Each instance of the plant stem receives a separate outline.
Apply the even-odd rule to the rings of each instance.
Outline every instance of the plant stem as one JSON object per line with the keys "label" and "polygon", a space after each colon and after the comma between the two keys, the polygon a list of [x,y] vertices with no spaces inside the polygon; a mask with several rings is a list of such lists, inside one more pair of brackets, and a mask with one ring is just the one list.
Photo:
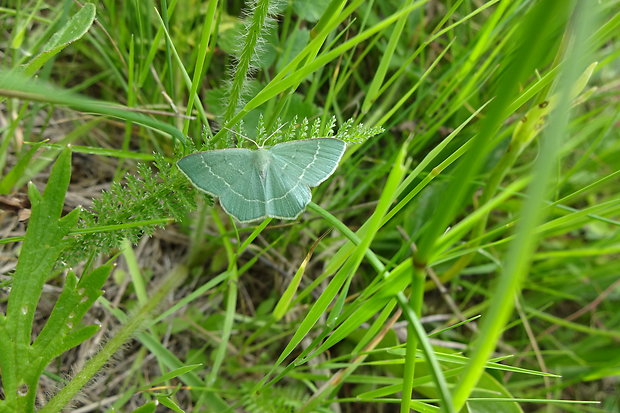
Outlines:
{"label": "plant stem", "polygon": [[46,404],[43,408],[38,411],[41,413],[51,413],[60,412],[83,387],[101,370],[119,348],[125,343],[140,329],[144,322],[148,320],[150,316],[167,294],[187,276],[189,270],[184,266],[178,266],[168,274],[161,284],[154,293],[138,311],[132,316],[128,320],[111,338],[101,350],[85,364],[83,369],[76,374],[71,381]]}
{"label": "plant stem", "polygon": [[230,90],[228,105],[224,117],[226,124],[232,119],[236,112],[241,98],[246,79],[250,70],[253,58],[256,53],[258,43],[265,27],[265,23],[268,17],[270,0],[257,0],[255,7],[251,14],[251,19],[245,34],[245,41],[235,69]]}

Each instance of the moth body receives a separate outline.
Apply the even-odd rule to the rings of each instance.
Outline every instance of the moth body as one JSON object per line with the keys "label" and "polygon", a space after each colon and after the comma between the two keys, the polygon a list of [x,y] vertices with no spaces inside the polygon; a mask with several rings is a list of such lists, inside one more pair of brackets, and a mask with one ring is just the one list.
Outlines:
{"label": "moth body", "polygon": [[265,180],[270,163],[271,159],[271,155],[268,150],[260,148],[255,151],[255,159],[254,159],[259,176],[262,182],[265,182]]}

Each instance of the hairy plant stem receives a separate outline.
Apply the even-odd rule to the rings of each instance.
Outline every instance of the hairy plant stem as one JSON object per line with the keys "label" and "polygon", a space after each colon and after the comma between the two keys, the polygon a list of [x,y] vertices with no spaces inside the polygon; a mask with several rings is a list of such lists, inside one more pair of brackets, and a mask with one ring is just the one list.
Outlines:
{"label": "hairy plant stem", "polygon": [[264,31],[266,20],[268,19],[270,0],[257,0],[254,8],[251,12],[251,18],[246,30],[243,46],[237,63],[235,67],[232,82],[230,89],[228,105],[224,117],[225,125],[230,127],[229,122],[236,113],[247,78],[252,65],[252,61],[256,52],[261,37]]}
{"label": "hairy plant stem", "polygon": [[116,332],[99,352],[85,364],[84,368],[75,375],[72,380],[45,405],[39,412],[46,413],[59,412],[66,406],[82,387],[86,385],[105,365],[119,348],[133,336],[140,329],[167,294],[174,289],[174,287],[184,280],[188,273],[187,267],[183,266],[178,266],[168,274],[153,294],[139,310],[127,320],[127,322]]}

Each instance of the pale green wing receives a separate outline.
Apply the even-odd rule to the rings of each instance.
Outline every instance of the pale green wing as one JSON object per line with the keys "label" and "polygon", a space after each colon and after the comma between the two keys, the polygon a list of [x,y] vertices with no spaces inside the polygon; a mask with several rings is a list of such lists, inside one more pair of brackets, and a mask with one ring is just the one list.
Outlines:
{"label": "pale green wing", "polygon": [[246,222],[256,220],[265,217],[265,200],[264,187],[259,176],[255,161],[256,151],[245,149],[224,149],[197,153],[189,155],[179,160],[177,164],[180,169],[198,189],[220,199],[220,203],[225,211],[241,222]]}
{"label": "pale green wing", "polygon": [[245,149],[225,149],[196,153],[183,158],[177,163],[180,169],[198,189],[218,198],[224,210],[239,221],[248,222],[263,218],[267,216],[284,219],[294,219],[301,213],[310,201],[311,197],[309,186],[316,186],[329,177],[335,170],[344,152],[346,144],[342,141],[332,138],[318,138],[282,143],[266,150],[256,151]]}
{"label": "pale green wing", "polygon": [[275,145],[268,150],[276,160],[277,168],[281,170],[281,173],[296,181],[300,181],[304,184],[312,187],[318,185],[327,179],[335,170],[345,150],[346,145],[344,141],[333,138],[318,138],[314,139],[310,139],[286,142]]}
{"label": "pale green wing", "polygon": [[283,219],[295,219],[302,213],[308,203],[310,202],[311,196],[308,186],[302,182],[296,177],[283,172],[281,168],[281,162],[273,157],[267,168],[264,184],[264,189],[266,204],[266,212],[268,216]]}

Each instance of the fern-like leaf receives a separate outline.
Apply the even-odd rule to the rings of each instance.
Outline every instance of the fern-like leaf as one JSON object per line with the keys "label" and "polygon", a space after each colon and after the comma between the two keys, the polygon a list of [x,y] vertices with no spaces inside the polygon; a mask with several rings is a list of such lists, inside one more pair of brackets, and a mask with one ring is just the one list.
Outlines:
{"label": "fern-like leaf", "polygon": [[[99,226],[103,231],[84,234],[76,238],[70,249],[65,253],[64,261],[71,266],[87,257],[106,252],[118,247],[124,238],[135,244],[143,235],[152,235],[156,228],[162,227],[172,220],[181,220],[191,211],[196,208],[196,192],[187,180],[178,170],[175,165],[168,162],[160,155],[155,154],[155,170],[146,163],[138,163],[136,176],[128,174],[124,183],[114,182],[108,191],[104,192],[100,199],[94,201],[92,210],[84,212],[80,225],[83,230]],[[143,225],[133,225],[136,223],[143,223]]]}

